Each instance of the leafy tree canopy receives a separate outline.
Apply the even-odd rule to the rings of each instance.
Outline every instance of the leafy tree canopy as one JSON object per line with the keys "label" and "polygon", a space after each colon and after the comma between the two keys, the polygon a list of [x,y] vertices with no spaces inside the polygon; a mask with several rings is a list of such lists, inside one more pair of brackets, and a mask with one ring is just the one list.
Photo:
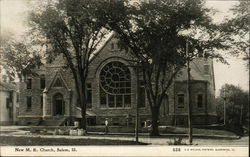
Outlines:
{"label": "leafy tree canopy", "polygon": [[48,1],[42,2],[42,5],[33,10],[30,14],[30,25],[33,29],[31,31],[34,39],[38,39],[37,43],[44,45],[45,43],[46,47],[47,60],[53,61],[58,54],[62,54],[63,55],[67,65],[70,69],[73,75],[75,85],[77,94],[79,101],[79,105],[81,108],[82,118],[80,124],[80,128],[86,129],[86,99],[87,101],[86,81],[88,74],[88,68],[90,63],[90,59],[108,33],[111,33],[103,28],[103,22],[97,18],[98,9],[102,7],[101,2],[103,1],[95,0],[56,0],[54,1]]}
{"label": "leafy tree canopy", "polygon": [[246,57],[249,57],[249,25],[250,13],[249,15],[250,9],[249,11],[250,6],[250,2],[247,0],[242,0],[244,1],[239,1],[239,3],[232,8],[231,11],[233,12],[234,16],[233,18],[227,19],[225,20],[223,29],[228,32],[228,39],[227,41],[233,49],[232,48],[232,53],[237,55],[242,54],[246,55]]}
{"label": "leafy tree canopy", "polygon": [[[214,24],[210,16],[211,10],[204,7],[204,0],[179,0],[181,1],[160,0],[134,3],[130,1],[114,0],[110,0],[103,3],[103,8],[99,10],[99,18],[106,22],[106,28],[116,31],[124,46],[130,47],[131,52],[136,58],[138,63],[142,70],[144,82],[146,86],[147,95],[152,112],[153,128],[154,135],[157,135],[157,124],[159,108],[160,108],[163,96],[170,86],[180,69],[186,66],[187,60],[191,60],[198,57],[215,58],[225,62],[222,56],[216,50],[225,50],[230,47],[225,42],[226,38],[225,34],[228,32],[223,32],[220,25]],[[188,57],[186,54],[187,47],[185,46],[188,42]]]}
{"label": "leafy tree canopy", "polygon": [[[204,2],[201,0],[197,1],[193,0],[171,1],[165,1],[161,0],[138,3],[132,3],[128,1],[114,1],[107,1],[103,8],[104,8],[99,15],[108,21],[108,25],[111,29],[116,31],[124,42],[131,48],[133,49],[134,53],[144,61],[148,61],[150,58],[154,62],[158,62],[159,59],[166,60],[164,56],[168,57],[168,62],[179,65],[183,65],[186,59],[185,57],[185,45],[188,40],[190,46],[190,56],[204,55],[207,57],[219,57],[222,61],[223,59],[220,55],[216,53],[216,50],[229,48],[223,41],[223,37],[221,29],[218,25],[213,24],[210,15],[210,10],[204,7]],[[160,52],[161,57],[158,56]]]}
{"label": "leafy tree canopy", "polygon": [[46,1],[42,3],[43,5],[30,13],[30,21],[29,23],[32,29],[31,31],[35,38],[35,40],[41,41],[37,43],[44,45],[46,43],[47,49],[48,60],[50,61],[54,59],[56,55],[60,54],[64,54],[68,61],[75,58],[76,64],[83,64],[87,67],[89,58],[92,52],[94,52],[104,37],[108,32],[102,28],[101,22],[96,19],[95,15],[96,10],[99,6],[98,1],[96,0],[87,0],[83,1],[77,0],[57,0],[52,2],[50,1]]}
{"label": "leafy tree canopy", "polygon": [[38,52],[37,49],[34,49],[31,44],[24,40],[22,41],[18,41],[6,36],[6,39],[0,39],[5,41],[1,43],[0,52],[2,56],[2,59],[0,63],[3,66],[7,73],[10,80],[14,80],[17,76],[20,80],[27,75],[33,75],[37,74],[31,70],[37,66],[41,66],[42,64],[42,57],[41,53]]}
{"label": "leafy tree canopy", "polygon": [[224,84],[220,90],[220,94],[218,98],[216,98],[217,110],[217,114],[220,122],[224,121],[224,102],[225,100],[226,114],[226,125],[233,128],[234,129],[239,129],[240,124],[241,125],[248,125],[249,117],[249,104],[248,106],[249,101],[248,94],[249,91],[245,91],[240,88],[240,87],[230,84]]}
{"label": "leafy tree canopy", "polygon": [[235,103],[235,105],[240,105],[245,103],[245,104],[248,102],[244,101],[247,96],[246,94],[247,92],[243,90],[243,89],[238,86],[237,86],[230,84],[226,84],[224,85],[223,85],[219,91],[220,91],[220,93],[219,97],[224,99],[224,98],[228,101]]}

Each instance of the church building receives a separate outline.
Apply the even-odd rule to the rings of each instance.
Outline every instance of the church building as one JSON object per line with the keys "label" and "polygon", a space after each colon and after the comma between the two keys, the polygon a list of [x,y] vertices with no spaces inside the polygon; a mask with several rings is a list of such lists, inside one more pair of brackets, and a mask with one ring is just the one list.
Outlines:
{"label": "church building", "polygon": [[[138,94],[140,99],[139,110],[139,124],[143,125],[145,121],[151,120],[151,114],[150,107],[147,101],[145,89],[140,76],[138,87],[137,84],[137,76],[136,71],[129,61],[134,57],[124,50],[120,49],[117,38],[112,34],[91,58],[91,62],[87,82],[87,125],[104,125],[105,119],[108,118],[111,125],[127,126],[135,124],[136,107],[137,103],[136,99]],[[71,119],[78,120],[81,116],[81,110],[78,103],[73,76],[70,71],[66,66],[63,56],[59,56],[54,62],[45,65],[35,70],[39,76],[28,77],[25,81],[20,84],[20,100],[18,120],[21,125],[49,125],[54,126],[65,125]],[[216,119],[215,104],[214,105],[215,93],[215,88],[213,64],[212,59],[197,58],[190,64],[191,72],[191,94],[193,121],[194,125],[205,125],[215,123]],[[188,114],[186,91],[187,83],[187,74],[184,68],[181,73],[176,78],[164,97],[160,110],[159,121],[160,125],[176,125],[181,126],[187,124]],[[140,92],[136,91],[139,86]]]}

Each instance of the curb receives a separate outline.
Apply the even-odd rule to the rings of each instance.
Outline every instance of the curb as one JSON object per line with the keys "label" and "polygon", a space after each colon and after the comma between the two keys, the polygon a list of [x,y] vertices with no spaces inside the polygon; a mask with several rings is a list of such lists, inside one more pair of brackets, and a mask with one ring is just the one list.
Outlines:
{"label": "curb", "polygon": [[[121,133],[109,133],[107,134],[99,132],[88,132],[86,136],[78,136],[60,135],[49,135],[31,134],[0,134],[0,136],[5,136],[24,137],[31,137],[50,138],[58,138],[77,139],[83,139],[87,138],[100,139],[109,139],[116,138],[120,140],[128,140],[123,138],[134,138],[134,134],[133,133],[129,134]],[[194,134],[193,136],[194,138],[211,139],[221,139],[236,140],[242,138],[239,136],[224,136],[214,135],[210,135]],[[176,138],[180,137],[185,138],[189,136],[186,134],[161,134],[160,136],[154,137],[150,136],[147,134],[140,134],[138,135],[142,138],[150,138],[155,139],[159,138],[160,139],[172,137],[170,138]],[[119,138],[120,136],[121,138]]]}
{"label": "curb", "polygon": [[[220,139],[240,139],[241,137],[236,135],[234,136],[229,136],[213,135],[196,134],[193,134],[193,137],[199,138]],[[158,138],[175,137],[188,137],[188,134],[162,134],[159,136],[150,136],[149,133],[139,133],[139,136],[144,137],[154,138]],[[88,132],[89,135],[98,136],[99,136],[103,135],[107,137],[110,136],[119,136],[123,135],[124,136],[131,137],[135,135],[134,133],[110,133],[106,134],[98,132]]]}

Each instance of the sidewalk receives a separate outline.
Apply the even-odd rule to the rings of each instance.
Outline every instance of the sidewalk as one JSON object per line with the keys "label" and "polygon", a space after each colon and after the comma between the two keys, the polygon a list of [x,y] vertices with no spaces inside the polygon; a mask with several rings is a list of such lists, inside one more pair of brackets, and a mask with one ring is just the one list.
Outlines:
{"label": "sidewalk", "polygon": [[[217,139],[239,139],[240,137],[241,136],[233,135],[213,135],[197,134],[193,134],[193,137],[202,138],[207,138],[212,139],[210,138]],[[160,136],[152,137],[148,134],[150,133],[139,133],[140,138],[141,137],[148,138],[169,138],[184,137],[188,137],[188,134],[171,134],[161,133]],[[133,133],[110,133],[106,134],[102,132],[88,132],[89,135],[98,136],[120,136],[118,137],[122,136],[133,137],[136,135]]]}
{"label": "sidewalk", "polygon": [[[24,137],[37,137],[47,139],[45,138],[52,139],[78,139],[90,139],[109,140],[114,140],[131,141],[135,141],[135,137],[133,136],[115,136],[111,134],[107,135],[96,135],[78,136],[58,135],[14,135],[6,134],[0,136],[5,136]],[[193,144],[196,145],[223,145],[248,146],[249,137],[245,137],[238,139],[218,139],[202,138],[195,136],[193,138]],[[140,135],[139,138],[139,142],[148,143],[146,144],[155,145],[168,145],[168,141],[169,142],[174,140],[174,137],[165,137],[159,136],[161,137],[154,138],[147,136]],[[188,138],[186,137],[184,137],[182,141],[184,142],[182,143],[188,143]]]}
{"label": "sidewalk", "polygon": [[[128,139],[132,138],[133,139],[135,135],[134,133],[114,133],[110,132],[107,134],[104,133],[106,132],[88,132],[88,135],[82,137],[86,137],[95,138],[93,137],[101,138],[105,137],[106,138],[124,138]],[[234,134],[228,135],[215,135],[199,134],[193,133],[193,137],[199,138],[210,139],[239,139],[240,137]],[[165,133],[161,133],[160,136],[154,137],[149,136],[149,133],[139,133],[139,136],[143,138],[156,138],[154,139],[161,138],[173,138],[180,137],[185,138],[183,137],[188,137],[188,134],[180,133],[168,133],[170,134]],[[37,135],[35,134],[30,134],[30,132],[28,131],[17,129],[7,127],[7,128],[2,127],[0,131],[4,133],[1,133],[1,135],[7,134],[10,135]],[[68,136],[66,135],[62,137],[69,138],[73,137],[76,138],[81,138],[81,136]],[[49,135],[38,135],[41,136],[51,136]],[[55,135],[57,136],[59,136],[60,135]],[[54,135],[50,135],[53,136],[55,136]]]}
{"label": "sidewalk", "polygon": [[[85,136],[80,136],[58,135],[46,135],[32,134],[28,131],[18,129],[18,127],[16,128],[9,127],[3,128],[2,126],[1,131],[1,136],[6,136],[27,137],[35,137],[55,139],[57,138],[70,139],[91,139],[112,140],[118,140],[131,141],[135,141],[135,134],[133,133],[110,133],[106,134],[103,132],[90,132]],[[209,145],[214,144],[219,145],[224,144],[235,145],[233,144],[240,145],[244,145],[248,144],[249,138],[250,137],[246,137],[240,138],[239,136],[233,135],[213,135],[197,134],[193,134],[194,142],[194,144],[205,145]],[[173,141],[176,137],[177,138],[181,137],[182,138],[184,143],[188,143],[188,135],[186,134],[161,134],[161,136],[155,137],[150,137],[148,133],[139,133],[139,141],[144,143],[156,145],[167,145],[169,141]]]}
{"label": "sidewalk", "polygon": [[[89,132],[88,135],[84,136],[78,136],[58,135],[44,135],[32,134],[28,134],[24,132],[15,132],[17,133],[11,132],[13,133],[1,134],[1,136],[5,136],[26,137],[34,137],[47,138],[58,139],[56,138],[63,139],[92,139],[113,140],[134,141],[135,141],[135,139],[134,134],[130,133],[131,134],[117,133],[112,133],[106,134],[99,132],[98,133],[94,132]],[[188,140],[187,135],[179,134],[174,134],[176,135],[170,134],[164,134],[158,137],[150,137],[148,134],[144,133],[140,133],[139,136],[139,141],[145,143],[155,145],[167,145],[169,141],[173,141],[175,137],[176,138],[182,137],[184,143],[188,143],[187,140]],[[211,143],[218,145],[222,144],[223,143],[231,144],[232,145],[235,141],[239,140],[239,137],[226,137],[216,136],[216,135],[208,137],[208,136],[199,135],[195,135],[193,136],[194,140],[194,144],[199,144],[208,145]],[[247,142],[248,139],[244,138],[244,142],[245,140]],[[234,142],[229,142],[232,141]]]}
{"label": "sidewalk", "polygon": [[[241,138],[235,134],[232,133],[228,134],[224,133],[224,134],[221,133],[219,134],[215,132],[207,133],[201,133],[201,130],[198,134],[198,131],[197,133],[193,132],[193,136],[195,137],[204,138],[209,138],[228,139],[236,139]],[[29,134],[29,131],[21,129],[19,128],[29,128],[29,126],[0,126],[0,134],[18,135],[22,135]],[[157,137],[150,137],[149,134],[150,133],[139,133],[139,134],[141,137],[154,138],[166,138],[173,137],[171,138],[178,137],[188,137],[188,135],[187,133],[177,132],[175,133],[161,133],[161,136]],[[110,132],[107,134],[103,133],[105,132],[100,132],[88,131],[88,135],[86,136],[107,136],[105,137],[113,136],[117,136],[129,137],[133,137],[136,135],[133,133],[116,133]]]}

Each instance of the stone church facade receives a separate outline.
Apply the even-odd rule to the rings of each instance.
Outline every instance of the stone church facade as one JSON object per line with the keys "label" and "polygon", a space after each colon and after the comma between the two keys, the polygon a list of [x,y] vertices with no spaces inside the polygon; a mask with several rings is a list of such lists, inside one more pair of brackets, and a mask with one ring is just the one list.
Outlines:
{"label": "stone church facade", "polygon": [[[110,36],[92,58],[87,81],[88,104],[87,107],[87,121],[88,125],[103,125],[106,118],[108,118],[111,125],[134,125],[136,110],[136,103],[137,93],[140,100],[139,109],[139,121],[142,127],[144,122],[151,119],[151,114],[149,105],[146,96],[144,86],[142,82],[141,76],[139,76],[139,86],[140,92],[137,91],[137,76],[136,71],[129,61],[134,58],[129,53],[119,48],[118,41],[114,36]],[[81,109],[78,107],[77,98],[73,77],[69,69],[66,69],[63,57],[58,57],[54,62],[34,70],[39,74],[35,77],[27,77],[26,81],[21,83],[20,88],[20,102],[18,119],[20,124],[25,125],[64,125],[71,119],[76,120],[82,117],[80,113]],[[194,124],[198,125],[202,125],[215,123],[216,118],[214,101],[215,93],[214,73],[212,60],[202,58],[198,58],[191,63],[191,93],[193,109]],[[169,90],[167,91],[160,109],[159,121],[160,125],[183,125],[187,124],[186,86],[187,77],[184,68],[182,73],[175,78],[173,83]]]}

